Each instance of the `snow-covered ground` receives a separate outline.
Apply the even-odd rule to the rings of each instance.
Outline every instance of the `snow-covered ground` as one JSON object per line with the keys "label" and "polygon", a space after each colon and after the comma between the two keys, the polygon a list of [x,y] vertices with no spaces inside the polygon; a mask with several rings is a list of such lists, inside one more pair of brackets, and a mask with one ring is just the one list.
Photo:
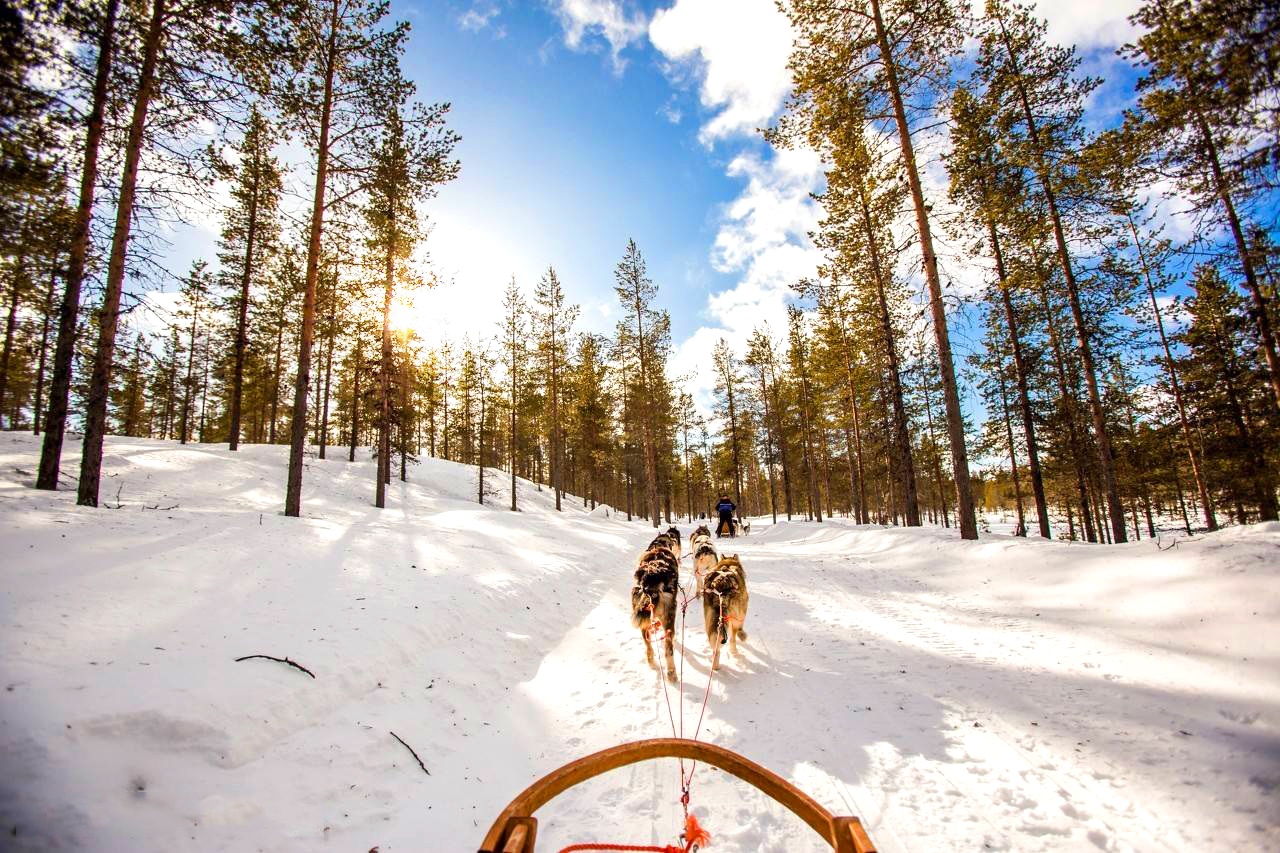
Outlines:
{"label": "snow-covered ground", "polygon": [[[306,470],[303,520],[281,517],[285,448],[253,446],[233,455],[220,446],[109,439],[102,502],[120,508],[78,509],[73,494],[31,490],[39,446],[33,437],[4,432],[0,445],[0,848],[23,850],[473,851],[498,810],[535,778],[573,758],[622,741],[672,734],[663,687],[626,618],[631,565],[651,531],[571,502],[557,515],[547,493],[521,483],[522,514],[474,504],[474,469],[429,459],[391,487],[388,510],[372,508],[372,463],[311,459]],[[860,814],[882,851],[1280,850],[1280,524],[1253,526],[1188,540],[1109,547],[988,536],[971,544],[939,529],[895,530],[839,522],[760,524],[736,543],[752,591],[745,655],[715,675],[701,735],[781,773],[837,814]],[[572,841],[671,842],[680,816],[675,762],[650,762],[596,779],[543,809],[539,848],[551,852]],[[799,821],[718,770],[698,769],[691,801],[719,852],[824,850]],[[669,694],[690,735],[708,678],[706,641],[690,611],[683,695]],[[255,653],[291,658],[317,677],[268,660],[234,660]],[[391,732],[417,750],[428,776]],[[72,441],[65,470],[77,470]]]}

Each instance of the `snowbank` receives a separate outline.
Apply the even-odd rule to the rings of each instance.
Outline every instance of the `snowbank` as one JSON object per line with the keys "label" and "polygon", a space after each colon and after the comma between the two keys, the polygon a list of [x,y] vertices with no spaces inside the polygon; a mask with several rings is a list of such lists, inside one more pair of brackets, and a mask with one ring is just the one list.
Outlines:
{"label": "snowbank", "polygon": [[[285,447],[225,447],[111,438],[107,445],[102,510],[76,508],[73,494],[31,490],[39,444],[30,436],[0,433],[0,684],[0,827],[8,849],[181,850],[472,850],[501,806],[538,775],[598,747],[672,732],[662,687],[626,619],[629,566],[651,531],[569,502],[556,514],[550,493],[520,483],[521,514],[474,504],[474,469],[429,459],[391,487],[388,510],[372,508],[372,463],[310,459],[301,520],[281,517]],[[836,813],[860,813],[882,850],[1260,850],[1280,848],[1280,524],[1235,529],[1192,540],[1108,547],[991,537],[960,543],[949,530],[859,527],[839,522],[755,524],[751,537],[718,543],[741,554],[752,590],[746,656],[716,673],[701,735],[784,774]],[[655,761],[600,778],[545,808],[540,849],[581,840],[670,843],[679,813],[676,764]],[[722,851],[823,849],[807,827],[715,770],[696,773],[691,800]],[[685,637],[684,700],[670,696],[690,735],[708,678],[706,644],[693,617]],[[255,653],[290,658],[316,675],[263,659],[234,660]],[[419,753],[428,776],[391,731]]]}

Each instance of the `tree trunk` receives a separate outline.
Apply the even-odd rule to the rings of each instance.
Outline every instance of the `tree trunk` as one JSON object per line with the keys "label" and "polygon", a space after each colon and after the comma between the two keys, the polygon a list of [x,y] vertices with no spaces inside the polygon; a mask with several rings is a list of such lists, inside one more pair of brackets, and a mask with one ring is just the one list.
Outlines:
{"label": "tree trunk", "polygon": [[933,450],[934,473],[937,486],[937,494],[941,516],[944,528],[950,528],[949,509],[946,500],[940,454],[934,431],[934,421],[928,383],[924,381],[923,386],[926,408],[928,434]]}
{"label": "tree trunk", "polygon": [[1018,522],[1014,535],[1025,537],[1027,533],[1021,486],[1016,456],[1012,424],[1008,403],[1005,380],[1002,371],[998,365],[997,378],[999,382],[1003,415],[1005,423],[1012,478],[1014,483],[1016,507]]}
{"label": "tree trunk", "polygon": [[788,444],[782,421],[782,409],[780,399],[776,369],[772,373],[771,391],[773,398],[773,415],[775,422],[775,432],[778,437],[779,451],[779,458],[782,470],[785,506],[785,510],[788,520],[791,520],[793,512],[793,498],[788,449]]}
{"label": "tree trunk", "polygon": [[656,528],[660,525],[659,514],[660,509],[656,480],[656,453],[652,414],[654,407],[653,393],[649,385],[649,373],[645,356],[645,339],[643,329],[643,307],[637,283],[635,298],[635,308],[637,312],[637,351],[641,377],[641,388],[645,398],[642,410],[644,441],[646,487],[646,504],[653,507],[652,527]]}
{"label": "tree trunk", "polygon": [[64,293],[59,307],[58,328],[49,393],[49,406],[36,485],[40,489],[56,491],[72,381],[80,299],[90,241],[90,227],[98,174],[97,166],[113,62],[115,29],[119,0],[107,0],[99,40],[90,112],[87,122],[78,204],[72,229]]}
{"label": "tree trunk", "polygon": [[[3,412],[3,406],[7,391],[9,370],[22,288],[21,283],[26,276],[27,257],[25,250],[27,230],[24,223],[23,233],[20,237],[22,248],[16,260],[10,291],[9,307],[6,318],[3,346],[0,350],[0,412]],[[14,414],[10,414],[9,428],[14,428]]]}
{"label": "tree trunk", "polygon": [[917,489],[910,437],[905,410],[899,364],[885,289],[876,236],[873,228],[864,184],[860,182],[859,193],[862,217],[873,270],[879,308],[879,318],[887,354],[892,397],[895,437],[898,459],[898,472],[902,489],[907,526],[921,526]]}
{"label": "tree trunk", "polygon": [[336,338],[336,307],[338,286],[337,267],[337,262],[335,257],[333,272],[332,291],[329,306],[327,333],[326,360],[322,401],[322,414],[319,432],[319,459],[325,459],[327,444],[329,423],[332,371],[333,351]]}
{"label": "tree trunk", "polygon": [[1210,531],[1216,531],[1218,527],[1212,501],[1195,447],[1175,363],[1165,330],[1145,252],[1131,215],[1126,211],[1127,221],[1137,249],[1158,332],[1165,355],[1165,366],[1179,416],[1179,421],[1194,478],[1203,508],[1206,524]]}
{"label": "tree trunk", "polygon": [[[761,399],[765,409],[765,415],[764,419],[766,442],[766,455],[769,479],[770,499],[770,505],[773,523],[777,524],[777,493],[774,469],[776,462],[774,450],[775,443],[774,428],[770,407],[765,364],[760,364],[759,369],[759,376],[761,387]],[[686,468],[688,463],[686,454]]]}
{"label": "tree trunk", "polygon": [[925,273],[930,293],[930,303],[942,382],[956,493],[958,524],[962,539],[978,539],[978,533],[964,437],[964,424],[956,382],[940,280],[922,188],[916,165],[912,142],[889,40],[882,20],[879,0],[870,0],[882,61],[891,98],[906,171],[913,199]]}
{"label": "tree trunk", "polygon": [[731,377],[727,372],[725,378],[730,424],[730,430],[731,448],[734,466],[735,501],[739,514],[743,514],[741,467],[739,450],[735,403],[733,393]]}
{"label": "tree trunk", "polygon": [[209,363],[208,342],[206,333],[206,347],[202,362],[201,402],[200,407],[199,428],[198,439],[200,443],[204,443],[206,436],[206,419]]}
{"label": "tree trunk", "polygon": [[258,196],[260,177],[260,166],[257,149],[254,151],[255,163],[249,209],[249,219],[246,234],[246,246],[241,277],[236,333],[234,345],[234,363],[230,409],[229,450],[238,451],[240,433],[244,362],[248,342],[247,335],[248,310],[256,234],[257,230]]}
{"label": "tree trunk", "polygon": [[282,371],[282,348],[284,325],[284,320],[283,316],[278,319],[277,336],[273,371],[272,392],[270,403],[270,421],[268,431],[268,443],[276,444],[280,390]]}
{"label": "tree trunk", "polygon": [[1097,539],[1089,509],[1089,500],[1083,461],[1083,447],[1081,443],[1076,421],[1073,397],[1069,389],[1061,345],[1048,296],[1043,275],[1038,275],[1039,293],[1047,324],[1056,371],[1056,376],[1068,431],[1073,466],[1075,471],[1080,505],[1081,523],[1085,531],[1086,541],[1096,543]]}
{"label": "tree trunk", "polygon": [[[997,271],[1000,294],[1013,355],[1021,416],[1028,453],[1028,465],[1036,508],[1040,535],[1044,538],[1051,538],[1047,499],[1045,493],[1029,393],[1026,364],[1007,279],[1002,249],[994,220],[988,215],[987,224]],[[984,183],[982,190],[985,197],[986,188]]]}
{"label": "tree trunk", "polygon": [[362,370],[363,353],[359,327],[357,323],[356,334],[356,343],[354,351],[354,372],[352,402],[350,443],[349,454],[349,461],[354,463],[358,441],[360,424],[359,420],[360,406],[360,378]]}
{"label": "tree trunk", "polygon": [[1210,162],[1215,189],[1224,207],[1253,304],[1253,311],[1268,366],[1270,383],[1277,408],[1280,408],[1280,357],[1270,319],[1270,309],[1259,282],[1252,258],[1248,250],[1239,218],[1222,170],[1216,142],[1206,120],[1197,108],[1195,115]]}
{"label": "tree trunk", "polygon": [[56,266],[50,270],[49,284],[43,306],[40,343],[33,411],[33,435],[39,435],[41,431],[41,419],[43,408],[43,395],[47,362],[49,329],[56,289],[57,272]]}
{"label": "tree trunk", "polygon": [[[1240,374],[1225,331],[1219,326],[1215,326],[1216,352],[1220,366],[1219,373],[1228,403],[1227,409],[1245,455],[1249,469],[1244,479],[1251,480],[1255,499],[1259,509],[1260,521],[1275,521],[1279,514],[1274,489],[1269,480],[1269,468],[1256,434],[1249,423],[1246,413],[1246,406],[1237,387],[1231,376]],[[1239,514],[1241,523],[1246,523],[1242,510]]]}
{"label": "tree trunk", "polygon": [[303,316],[297,376],[291,426],[290,452],[284,515],[291,517],[300,516],[302,477],[306,435],[307,398],[310,382],[310,360],[315,321],[316,284],[318,270],[328,166],[330,128],[334,80],[337,64],[336,56],[339,0],[332,0],[325,64],[325,80],[323,89],[313,205],[311,215],[306,276],[304,289]]}
{"label": "tree trunk", "polygon": [[101,472],[102,448],[105,435],[111,372],[115,349],[121,293],[125,272],[127,246],[131,228],[138,170],[142,151],[146,118],[152,94],[165,17],[165,0],[153,0],[153,7],[143,47],[143,57],[129,130],[103,301],[100,311],[98,344],[88,395],[77,504],[97,507]]}
{"label": "tree trunk", "polygon": [[804,447],[804,456],[808,489],[808,500],[811,514],[817,522],[822,522],[822,514],[815,461],[811,435],[811,412],[808,376],[802,353],[799,365],[799,378],[801,385],[801,416]]}
{"label": "tree trunk", "polygon": [[180,425],[180,443],[185,444],[188,440],[188,436],[190,429],[190,418],[196,339],[198,329],[199,295],[197,293],[193,308],[192,324],[189,337],[188,358],[184,388],[184,392]]}
{"label": "tree trunk", "polygon": [[385,508],[386,486],[390,471],[390,377],[392,366],[392,346],[389,322],[394,290],[394,253],[395,249],[393,212],[395,208],[395,189],[393,184],[388,195],[388,209],[391,234],[384,261],[384,296],[381,338],[379,397],[379,437],[378,472],[374,506]]}
{"label": "tree trunk", "polygon": [[510,392],[509,444],[510,462],[510,482],[511,512],[518,512],[517,501],[517,389],[518,378],[517,373],[515,338],[509,341],[511,356],[509,368]]}

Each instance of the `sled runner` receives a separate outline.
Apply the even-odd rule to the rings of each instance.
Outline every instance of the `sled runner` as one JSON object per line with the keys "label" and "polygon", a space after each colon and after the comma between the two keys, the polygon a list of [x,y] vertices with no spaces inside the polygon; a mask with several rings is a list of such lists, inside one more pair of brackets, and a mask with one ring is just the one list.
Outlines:
{"label": "sled runner", "polygon": [[[682,738],[655,738],[615,746],[581,758],[552,771],[520,794],[503,810],[485,836],[479,853],[534,853],[538,820],[533,816],[539,808],[566,790],[604,773],[642,761],[668,757],[700,761],[716,767],[748,783],[788,809],[814,830],[838,853],[875,853],[875,848],[857,817],[833,817],[825,808],[781,777],[729,750],[708,743]],[[698,847],[692,839],[681,846],[658,847],[604,843],[571,845],[572,850],[607,850],[690,851]]]}

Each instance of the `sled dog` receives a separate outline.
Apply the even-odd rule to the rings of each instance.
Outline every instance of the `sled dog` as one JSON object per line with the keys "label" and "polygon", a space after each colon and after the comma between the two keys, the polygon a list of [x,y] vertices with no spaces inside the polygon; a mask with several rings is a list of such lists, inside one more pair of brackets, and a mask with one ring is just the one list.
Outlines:
{"label": "sled dog", "polygon": [[712,669],[719,669],[719,655],[721,646],[728,642],[731,654],[738,657],[737,641],[747,639],[744,625],[748,607],[748,592],[743,568],[737,555],[723,557],[709,572],[704,579],[702,596],[706,634],[712,649]]}
{"label": "sled dog", "polygon": [[710,530],[706,525],[701,525],[690,535],[690,552],[693,556],[695,578],[697,582],[697,594],[701,595],[704,577],[719,560],[718,555],[713,545]]}
{"label": "sled dog", "polygon": [[666,670],[666,677],[673,683],[676,679],[673,650],[679,576],[678,561],[668,545],[656,545],[650,547],[641,558],[635,571],[631,597],[633,627],[640,629],[648,664],[657,669],[649,633],[660,629],[663,635]]}
{"label": "sled dog", "polygon": [[681,537],[677,529],[672,527],[669,531],[658,534],[649,544],[646,551],[656,548],[662,548],[670,552],[673,557],[678,560],[681,554]]}
{"label": "sled dog", "polygon": [[682,536],[677,526],[671,526],[665,531],[665,535],[670,539],[673,544],[673,552],[677,559],[681,558],[682,550]]}

